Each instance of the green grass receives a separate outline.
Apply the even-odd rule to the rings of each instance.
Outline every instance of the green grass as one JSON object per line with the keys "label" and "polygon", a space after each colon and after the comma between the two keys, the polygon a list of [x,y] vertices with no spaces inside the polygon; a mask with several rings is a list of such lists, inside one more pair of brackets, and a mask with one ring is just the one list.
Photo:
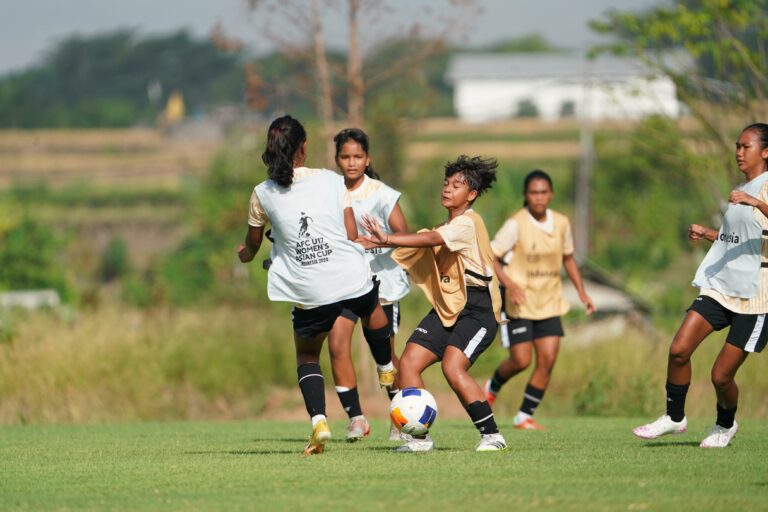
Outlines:
{"label": "green grass", "polygon": [[80,510],[84,509],[203,510],[476,510],[768,510],[768,477],[765,473],[767,420],[743,420],[741,433],[726,450],[702,450],[697,446],[710,420],[692,420],[688,434],[647,443],[634,438],[628,431],[641,420],[551,418],[546,432],[516,432],[508,422],[500,424],[511,448],[503,453],[477,454],[473,450],[477,435],[467,421],[438,421],[433,431],[437,450],[426,454],[392,454],[392,443],[382,439],[387,424],[375,421],[373,438],[351,446],[342,441],[344,422],[332,421],[335,437],[323,455],[304,458],[300,454],[309,431],[307,422],[185,422],[120,424],[91,426],[17,426],[0,428],[0,508],[4,510]]}

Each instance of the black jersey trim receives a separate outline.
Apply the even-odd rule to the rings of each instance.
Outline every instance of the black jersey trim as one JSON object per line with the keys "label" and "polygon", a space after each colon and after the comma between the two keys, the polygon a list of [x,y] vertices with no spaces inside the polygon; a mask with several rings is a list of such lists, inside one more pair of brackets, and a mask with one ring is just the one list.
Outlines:
{"label": "black jersey trim", "polygon": [[464,272],[465,274],[482,281],[486,282],[490,282],[492,281],[492,277],[483,275],[465,268]]}

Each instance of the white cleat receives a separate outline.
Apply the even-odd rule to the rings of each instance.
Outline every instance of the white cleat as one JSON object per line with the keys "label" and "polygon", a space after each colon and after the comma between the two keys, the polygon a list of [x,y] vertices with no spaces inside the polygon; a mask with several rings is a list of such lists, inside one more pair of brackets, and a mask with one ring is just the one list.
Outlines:
{"label": "white cleat", "polygon": [[407,434],[402,436],[404,440],[408,440],[405,444],[394,449],[397,452],[427,452],[433,450],[434,445],[433,441],[429,435],[424,438],[416,438]]}
{"label": "white cleat", "polygon": [[389,436],[389,441],[399,441],[403,440],[403,438],[400,431],[397,427],[393,422],[390,423]]}
{"label": "white cleat", "polygon": [[731,428],[726,428],[716,424],[713,427],[710,433],[700,444],[700,448],[725,448],[735,436],[739,429],[738,423],[735,420]]}
{"label": "white cleat", "polygon": [[682,421],[678,422],[674,422],[668,415],[663,415],[653,422],[648,424],[637,427],[632,431],[635,436],[645,439],[655,439],[664,435],[673,434],[680,434],[687,431],[687,418],[684,417]]}
{"label": "white cleat", "polygon": [[499,451],[507,449],[507,445],[503,436],[499,432],[494,434],[489,434],[481,435],[481,439],[476,448],[476,452],[482,452]]}
{"label": "white cleat", "polygon": [[347,442],[355,442],[369,436],[371,428],[364,416],[357,416],[357,417],[350,419],[347,429]]}

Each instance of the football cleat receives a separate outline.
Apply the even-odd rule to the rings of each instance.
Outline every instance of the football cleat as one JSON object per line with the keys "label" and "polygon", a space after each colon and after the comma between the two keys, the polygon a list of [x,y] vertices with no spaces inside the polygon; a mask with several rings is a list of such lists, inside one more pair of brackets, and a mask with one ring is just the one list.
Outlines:
{"label": "football cleat", "polygon": [[738,423],[735,420],[731,428],[726,428],[716,424],[713,427],[710,433],[700,444],[700,448],[725,448],[735,436],[739,429]]}
{"label": "football cleat", "polygon": [[390,389],[393,387],[395,380],[395,376],[398,370],[394,369],[387,371],[377,370],[380,387]]}
{"label": "football cleat", "polygon": [[539,431],[547,430],[543,426],[537,423],[533,418],[529,417],[518,423],[515,423],[514,426],[515,429],[524,430],[541,430]]}
{"label": "football cleat", "polygon": [[488,404],[492,406],[496,398],[496,393],[491,388],[491,379],[487,379],[483,387],[485,394],[485,398]]}
{"label": "football cleat", "polygon": [[480,441],[476,447],[477,452],[499,451],[507,449],[507,445],[503,436],[499,432],[494,434],[487,434],[481,435]]}
{"label": "football cleat", "polygon": [[645,439],[655,439],[663,435],[676,434],[680,434],[687,431],[687,418],[684,417],[680,422],[675,422],[667,415],[663,415],[653,422],[637,427],[632,431],[635,436]]}
{"label": "football cleat", "polygon": [[309,441],[303,452],[305,456],[323,453],[326,442],[331,439],[331,433],[326,420],[322,419],[313,427],[313,431]]}
{"label": "football cleat", "polygon": [[401,437],[407,442],[393,450],[397,452],[427,452],[433,450],[434,446],[433,439],[428,435],[422,438],[418,438],[405,434]]}
{"label": "football cleat", "polygon": [[349,420],[350,421],[347,428],[347,434],[346,436],[347,442],[355,442],[369,436],[371,428],[364,416],[357,416]]}

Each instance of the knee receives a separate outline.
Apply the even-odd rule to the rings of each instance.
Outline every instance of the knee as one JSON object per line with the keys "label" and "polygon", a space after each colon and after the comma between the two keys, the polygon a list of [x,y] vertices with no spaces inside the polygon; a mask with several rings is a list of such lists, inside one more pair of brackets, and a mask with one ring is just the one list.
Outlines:
{"label": "knee", "polygon": [[454,388],[461,378],[463,371],[462,373],[461,369],[443,360],[441,364],[441,370],[450,386]]}
{"label": "knee", "polygon": [[733,382],[733,379],[730,375],[716,369],[713,369],[711,373],[711,381],[714,387],[718,390],[724,390],[730,387]]}
{"label": "knee", "polygon": [[545,370],[545,371],[550,374],[555,364],[556,358],[556,354],[540,354],[537,358],[537,368]]}
{"label": "knee", "polygon": [[687,363],[690,359],[692,352],[687,343],[683,340],[677,337],[675,338],[670,346],[669,353],[669,360],[670,362],[678,365]]}
{"label": "knee", "polygon": [[527,369],[531,363],[531,358],[530,354],[525,356],[510,356],[509,361],[511,365],[515,371],[523,371]]}

